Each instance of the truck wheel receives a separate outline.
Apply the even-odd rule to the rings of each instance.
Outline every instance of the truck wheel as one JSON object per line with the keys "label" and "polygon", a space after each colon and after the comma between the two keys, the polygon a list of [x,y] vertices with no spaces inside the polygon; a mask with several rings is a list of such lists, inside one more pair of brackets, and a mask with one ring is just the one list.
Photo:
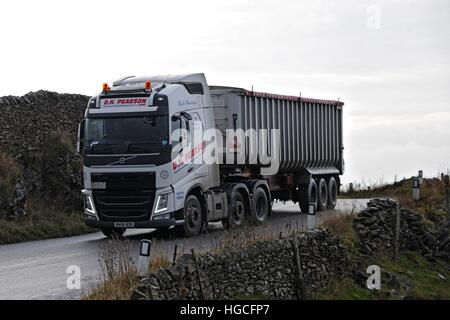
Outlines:
{"label": "truck wheel", "polygon": [[237,190],[233,194],[231,198],[231,209],[229,217],[223,221],[225,228],[231,228],[238,227],[244,224],[246,216],[246,210],[245,197],[241,191]]}
{"label": "truck wheel", "polygon": [[324,178],[320,179],[318,189],[318,211],[322,211],[327,209],[328,203],[328,187],[326,182]]}
{"label": "truck wheel", "polygon": [[186,200],[184,211],[184,224],[183,229],[185,237],[191,237],[199,234],[202,228],[203,224],[203,218],[202,207],[198,199],[195,195],[190,195]]}
{"label": "truck wheel", "polygon": [[268,198],[266,192],[261,187],[257,188],[253,195],[252,202],[253,200],[253,206],[254,212],[252,212],[253,222],[255,224],[260,224],[264,223],[267,219],[269,211],[269,203]]}
{"label": "truck wheel", "polygon": [[317,185],[314,179],[310,179],[310,180],[309,184],[301,187],[299,191],[299,204],[301,211],[301,212],[307,214],[308,212],[310,202],[311,203],[313,203],[317,205],[318,199]]}
{"label": "truck wheel", "polygon": [[335,208],[337,201],[338,188],[337,185],[336,181],[334,177],[331,177],[328,182],[328,204],[327,208],[331,210],[332,210]]}
{"label": "truck wheel", "polygon": [[110,239],[113,238],[120,238],[122,237],[126,230],[125,228],[115,228],[109,227],[111,228],[103,227],[105,228],[101,228],[102,233],[108,238]]}

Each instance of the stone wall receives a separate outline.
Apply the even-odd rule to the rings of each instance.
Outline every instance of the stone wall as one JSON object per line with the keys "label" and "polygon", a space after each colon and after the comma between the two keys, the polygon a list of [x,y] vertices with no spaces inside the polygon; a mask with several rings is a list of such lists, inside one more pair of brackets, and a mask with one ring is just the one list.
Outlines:
{"label": "stone wall", "polygon": [[89,97],[75,94],[61,94],[45,91],[39,91],[27,94],[21,97],[8,96],[0,98],[0,153],[7,157],[12,157],[21,170],[22,180],[14,182],[15,188],[15,196],[13,200],[4,198],[0,198],[0,218],[11,220],[18,220],[26,214],[26,194],[35,194],[40,198],[51,200],[57,199],[66,207],[77,209],[81,208],[80,192],[82,185],[81,161],[74,153],[78,123],[83,117]]}
{"label": "stone wall", "polygon": [[[404,208],[400,208],[401,213],[400,234],[400,251],[409,250],[419,252],[428,258],[440,257],[450,259],[450,242],[448,228],[447,213],[443,210],[437,210],[431,211],[425,216],[421,214],[410,211]],[[369,202],[366,209],[359,213],[353,224],[354,229],[357,235],[359,250],[364,254],[369,255],[373,255],[379,252],[383,252],[393,254],[395,234],[397,203],[388,199],[376,199]]]}
{"label": "stone wall", "polygon": [[16,158],[22,158],[25,153],[32,151],[39,151],[43,143],[51,132],[63,131],[67,132],[73,136],[73,141],[75,142],[78,124],[83,117],[84,113],[89,97],[83,95],[73,94],[60,94],[53,92],[43,91],[29,93],[21,97],[8,96],[0,98],[0,151],[11,155]]}
{"label": "stone wall", "polygon": [[[353,222],[359,254],[349,253],[340,243],[339,238],[324,230],[297,234],[288,238],[260,241],[241,249],[227,249],[220,253],[207,253],[197,257],[197,268],[192,255],[184,255],[174,266],[162,268],[142,279],[133,294],[133,299],[231,299],[251,296],[275,299],[295,299],[299,297],[298,275],[291,240],[294,236],[297,240],[300,256],[301,271],[303,278],[303,288],[309,298],[313,297],[318,288],[324,288],[333,280],[338,280],[342,277],[351,277],[364,288],[368,276],[366,270],[378,254],[392,255],[395,230],[396,202],[386,199],[377,199],[369,201],[367,208],[357,215]],[[439,258],[450,259],[450,246],[447,215],[442,211],[427,214],[426,218],[421,214],[401,208],[400,250],[416,251],[431,259]],[[383,277],[394,277],[395,275],[383,273]]]}
{"label": "stone wall", "polygon": [[[134,299],[229,299],[254,295],[277,299],[298,299],[296,280],[298,275],[290,237],[276,240],[261,241],[250,245],[242,250],[227,250],[221,253],[214,253],[204,254],[197,257],[197,264],[203,290],[203,296],[200,287],[196,266],[191,255],[185,255],[173,266],[166,268],[162,268],[142,280],[133,295]],[[319,288],[323,288],[332,280],[346,275],[350,268],[347,251],[339,242],[337,238],[326,231],[316,231],[318,232],[302,233],[296,235],[300,256],[301,269],[305,291],[311,296]]]}

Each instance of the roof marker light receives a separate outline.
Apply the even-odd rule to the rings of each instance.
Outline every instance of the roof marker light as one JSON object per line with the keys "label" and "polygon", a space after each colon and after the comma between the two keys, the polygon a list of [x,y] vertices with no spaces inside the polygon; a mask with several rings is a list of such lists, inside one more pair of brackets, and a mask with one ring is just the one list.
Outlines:
{"label": "roof marker light", "polygon": [[148,79],[145,83],[145,88],[146,90],[150,90],[151,88],[151,81],[149,80]]}
{"label": "roof marker light", "polygon": [[109,83],[103,83],[103,91],[109,91],[110,89],[110,88],[108,84]]}

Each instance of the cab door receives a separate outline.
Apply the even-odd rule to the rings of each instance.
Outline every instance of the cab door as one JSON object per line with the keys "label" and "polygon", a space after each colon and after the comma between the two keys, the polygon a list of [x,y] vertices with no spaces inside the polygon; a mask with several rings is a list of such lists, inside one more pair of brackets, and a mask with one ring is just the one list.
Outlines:
{"label": "cab door", "polygon": [[196,112],[191,113],[192,119],[190,122],[191,134],[191,139],[193,151],[193,164],[196,177],[208,177],[208,169],[207,165],[203,162],[203,154],[205,146],[204,135],[203,137],[204,131],[204,125],[200,113]]}
{"label": "cab door", "polygon": [[172,133],[171,137],[172,149],[172,163],[173,177],[174,181],[181,181],[194,170],[192,160],[190,156],[191,144],[190,121],[183,117],[173,117],[172,120]]}

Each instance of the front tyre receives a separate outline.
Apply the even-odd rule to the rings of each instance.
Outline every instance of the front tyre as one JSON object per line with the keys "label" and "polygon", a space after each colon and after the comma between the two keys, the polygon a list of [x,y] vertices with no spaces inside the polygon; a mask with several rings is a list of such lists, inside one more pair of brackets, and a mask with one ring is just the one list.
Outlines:
{"label": "front tyre", "polygon": [[184,211],[184,222],[183,229],[185,237],[190,237],[198,235],[202,229],[203,223],[203,216],[202,207],[198,198],[194,195],[190,195],[186,200]]}
{"label": "front tyre", "polygon": [[125,232],[126,230],[126,228],[121,228],[103,227],[105,228],[101,228],[102,233],[108,238],[110,239],[115,238],[121,238]]}

